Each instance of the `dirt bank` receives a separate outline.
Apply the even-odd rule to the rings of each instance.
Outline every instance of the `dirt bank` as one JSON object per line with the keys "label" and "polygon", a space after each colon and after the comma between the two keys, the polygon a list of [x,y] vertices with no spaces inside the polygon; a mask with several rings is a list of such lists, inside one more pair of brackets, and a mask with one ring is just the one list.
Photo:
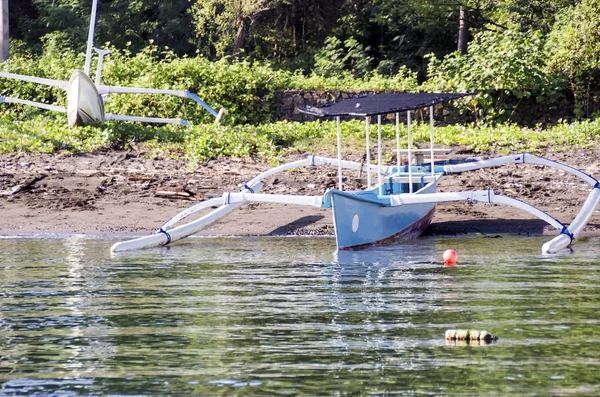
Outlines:
{"label": "dirt bank", "polygon": [[[209,161],[197,169],[189,168],[183,160],[148,158],[141,152],[110,152],[96,154],[66,155],[19,154],[0,156],[0,235],[43,233],[140,235],[153,232],[167,219],[199,200],[220,195],[226,191],[236,191],[253,176],[270,167],[257,159],[226,159]],[[440,186],[440,191],[492,188],[496,193],[518,198],[536,206],[566,224],[573,219],[591,187],[562,171],[534,165],[512,165],[445,177]],[[250,204],[242,207],[200,233],[204,235],[320,235],[333,233],[330,211],[298,206]],[[438,205],[434,220],[427,233],[438,235],[474,233],[495,234],[508,233],[531,234],[556,234],[554,229],[527,213],[507,207],[484,204],[456,203]],[[320,194],[337,184],[336,169],[313,168],[293,171],[267,179],[263,191],[269,193]],[[600,149],[574,149],[563,153],[546,152],[545,157],[563,162],[595,176],[600,176]],[[600,235],[600,213],[597,209],[584,233],[590,235]],[[358,174],[349,172],[346,181],[349,185],[359,185]]]}

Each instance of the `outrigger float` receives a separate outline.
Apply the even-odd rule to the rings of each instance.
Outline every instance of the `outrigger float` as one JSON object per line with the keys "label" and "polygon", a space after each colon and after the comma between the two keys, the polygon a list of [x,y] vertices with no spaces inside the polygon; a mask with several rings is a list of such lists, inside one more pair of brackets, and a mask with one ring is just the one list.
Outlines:
{"label": "outrigger float", "polygon": [[[244,203],[270,203],[304,205],[322,208],[332,208],[335,233],[338,250],[362,249],[375,245],[389,244],[401,239],[418,237],[430,224],[437,203],[463,201],[508,205],[540,218],[557,229],[560,233],[542,246],[542,253],[554,253],[569,246],[587,224],[600,200],[600,184],[595,178],[569,166],[527,153],[517,154],[491,159],[435,160],[434,156],[438,151],[433,144],[434,129],[433,106],[472,94],[407,93],[373,94],[372,95],[338,101],[322,107],[306,107],[301,111],[318,117],[335,117],[337,124],[337,159],[311,155],[306,158],[273,168],[258,175],[243,185],[241,192],[226,192],[222,196],[199,202],[168,220],[152,235],[113,244],[111,252],[127,251],[166,245],[192,235],[229,213]],[[591,185],[591,191],[574,221],[568,226],[539,209],[519,200],[494,193],[492,189],[454,192],[436,192],[437,185],[443,176],[490,167],[521,163],[542,165],[558,169],[576,176]],[[325,194],[309,196],[260,193],[264,179],[294,168],[312,166],[338,167],[338,189],[330,189]],[[342,160],[340,119],[347,116],[365,117],[366,163]],[[430,149],[413,149],[411,129],[411,110],[429,108],[430,124]],[[384,166],[382,159],[382,116],[395,113],[396,125],[396,164]],[[343,169],[367,172],[367,188],[363,190],[344,190],[342,175]],[[377,164],[372,166],[370,155],[370,119],[377,116]],[[401,112],[406,112],[408,148],[401,151],[399,127]],[[189,223],[175,226],[190,215],[216,206],[213,211]],[[432,158],[428,164],[422,160],[426,152]],[[399,163],[403,153],[407,156],[407,165]],[[376,173],[376,184],[371,181],[371,175]]]}

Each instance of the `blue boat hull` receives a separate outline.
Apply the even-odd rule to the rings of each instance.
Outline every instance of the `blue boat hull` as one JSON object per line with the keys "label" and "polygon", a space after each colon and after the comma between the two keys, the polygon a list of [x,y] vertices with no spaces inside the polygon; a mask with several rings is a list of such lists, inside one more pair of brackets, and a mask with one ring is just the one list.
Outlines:
{"label": "blue boat hull", "polygon": [[[377,245],[385,245],[392,244],[402,239],[417,238],[431,223],[435,208],[434,203],[404,205],[391,207],[383,201],[373,200],[362,194],[349,192],[330,191],[337,245],[339,250],[362,249]],[[423,188],[419,193],[435,193],[437,181]]]}

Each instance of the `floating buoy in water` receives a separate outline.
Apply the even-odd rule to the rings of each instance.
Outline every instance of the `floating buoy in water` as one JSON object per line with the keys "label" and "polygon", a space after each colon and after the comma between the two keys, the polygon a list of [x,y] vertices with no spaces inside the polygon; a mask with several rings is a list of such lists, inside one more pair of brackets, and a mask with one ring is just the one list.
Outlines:
{"label": "floating buoy in water", "polygon": [[445,332],[445,337],[447,341],[476,341],[490,343],[498,340],[498,337],[491,334],[484,330],[474,330],[460,329],[458,330],[454,329],[450,329]]}
{"label": "floating buoy in water", "polygon": [[456,266],[457,254],[456,250],[451,249],[449,249],[444,252],[443,257],[445,267],[446,266]]}

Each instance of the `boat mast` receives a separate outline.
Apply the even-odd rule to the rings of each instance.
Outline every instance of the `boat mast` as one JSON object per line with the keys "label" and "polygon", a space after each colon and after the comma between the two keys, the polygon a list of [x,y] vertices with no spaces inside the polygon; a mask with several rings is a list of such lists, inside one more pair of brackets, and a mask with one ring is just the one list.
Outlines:
{"label": "boat mast", "polygon": [[84,72],[86,75],[90,76],[91,62],[94,34],[95,24],[96,20],[97,0],[93,0],[92,8],[91,13],[89,30],[88,35]]}

